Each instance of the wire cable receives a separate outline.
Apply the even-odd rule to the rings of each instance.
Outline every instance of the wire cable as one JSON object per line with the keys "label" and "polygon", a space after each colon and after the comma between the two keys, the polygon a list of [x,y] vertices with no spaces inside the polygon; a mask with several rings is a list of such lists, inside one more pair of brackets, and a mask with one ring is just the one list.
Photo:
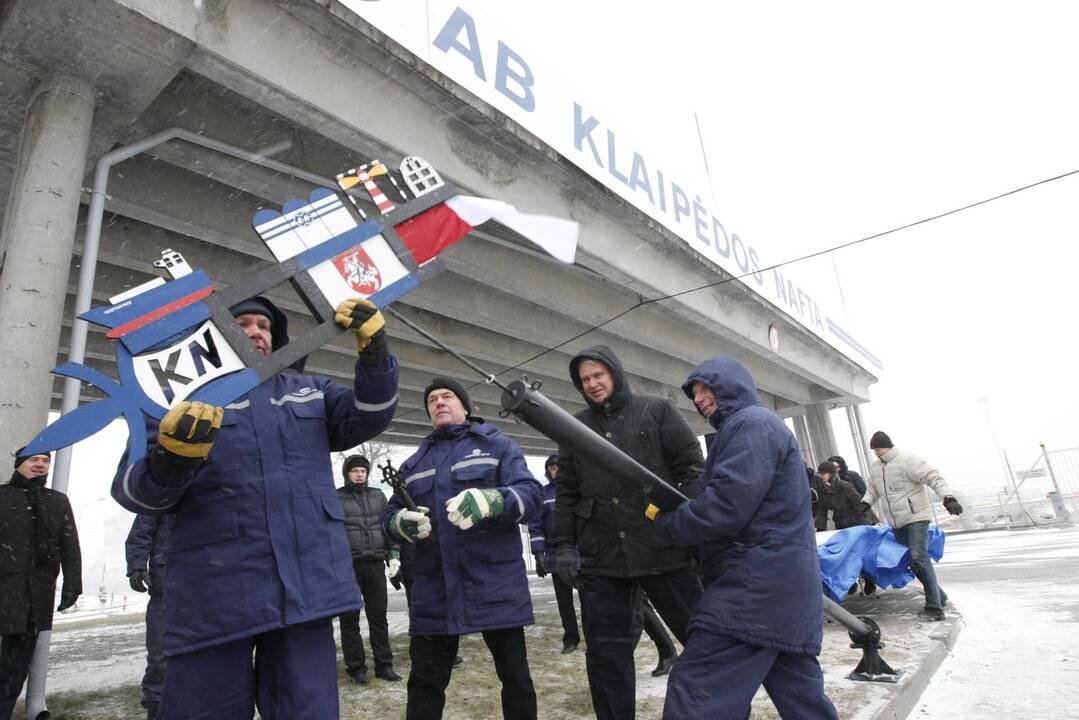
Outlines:
{"label": "wire cable", "polygon": [[[468,389],[484,384],[500,384],[494,378],[517,369],[614,322],[640,307],[715,287],[740,279],[832,253],[951,216],[1044,185],[1078,174],[1077,169],[1031,183],[996,195],[880,232],[799,256],[750,272],[734,275],[709,283],[655,298],[645,299],[638,296],[638,301],[615,315],[555,345],[549,347],[528,358],[494,373],[487,373],[426,332],[420,330],[410,322],[406,323],[484,377],[484,380],[470,385]],[[408,417],[414,410],[403,413],[400,417]],[[404,320],[401,316],[394,312],[395,317]]]}

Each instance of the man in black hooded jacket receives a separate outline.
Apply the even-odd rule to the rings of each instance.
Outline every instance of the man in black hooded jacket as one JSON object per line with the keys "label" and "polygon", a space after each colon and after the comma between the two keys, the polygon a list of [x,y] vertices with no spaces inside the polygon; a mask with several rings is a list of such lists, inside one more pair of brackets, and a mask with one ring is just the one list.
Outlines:
{"label": "man in black hooded jacket", "polygon": [[[640,489],[564,447],[559,448],[554,540],[558,556],[558,571],[566,582],[579,587],[586,644],[586,664],[594,710],[598,719],[627,720],[635,714],[634,621],[643,591],[676,637],[685,645],[689,616],[702,594],[689,548],[674,547],[660,540],[643,514],[648,502]],[[594,345],[571,359],[570,377],[589,405],[576,418],[690,498],[695,496],[704,461],[698,440],[671,400],[632,393],[620,362],[610,348]],[[574,554],[576,549],[581,557],[579,572]]]}
{"label": "man in black hooded jacket", "polygon": [[0,486],[0,592],[0,720],[9,720],[26,679],[39,632],[51,629],[56,578],[62,566],[64,578],[58,611],[72,607],[81,593],[81,553],[73,514],[66,494],[44,487],[51,462],[50,454],[26,455],[20,450],[16,453],[15,470],[9,483]]}

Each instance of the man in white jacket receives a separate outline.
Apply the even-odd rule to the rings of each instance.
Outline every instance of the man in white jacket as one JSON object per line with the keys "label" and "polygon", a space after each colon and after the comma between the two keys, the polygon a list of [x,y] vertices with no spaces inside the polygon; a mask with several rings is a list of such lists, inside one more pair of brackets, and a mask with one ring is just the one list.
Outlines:
{"label": "man in white jacket", "polygon": [[941,499],[949,514],[958,515],[964,511],[944,479],[933,466],[913,454],[895,449],[887,433],[878,431],[871,437],[870,446],[879,460],[871,467],[867,490],[863,499],[863,510],[870,508],[879,498],[883,511],[881,517],[893,527],[897,540],[911,548],[910,568],[923,585],[925,596],[924,616],[932,620],[944,620],[943,606],[947,601],[947,595],[939,586],[932,563],[928,555],[928,526],[933,517],[929,492],[930,487]]}

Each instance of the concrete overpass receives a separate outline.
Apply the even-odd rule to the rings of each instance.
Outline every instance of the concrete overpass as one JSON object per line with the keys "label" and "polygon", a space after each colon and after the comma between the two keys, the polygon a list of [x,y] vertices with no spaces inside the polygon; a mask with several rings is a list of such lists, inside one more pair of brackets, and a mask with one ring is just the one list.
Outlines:
{"label": "concrete overpass", "polygon": [[[671,396],[699,433],[709,430],[677,388],[693,365],[712,355],[731,354],[751,369],[767,406],[794,421],[809,462],[836,451],[828,408],[865,402],[875,377],[738,281],[639,307],[608,324],[608,320],[634,305],[730,277],[706,258],[553,151],[538,138],[415,57],[333,0],[78,0],[8,0],[0,17],[0,196],[10,197],[3,219],[4,274],[0,286],[0,371],[7,400],[0,409],[0,431],[9,449],[29,440],[62,390],[46,373],[67,356],[93,165],[106,151],[173,126],[256,152],[269,149],[274,160],[326,178],[375,157],[395,165],[406,154],[419,154],[470,193],[498,198],[527,211],[572,218],[582,225],[577,263],[562,266],[501,228],[484,227],[443,255],[450,270],[396,303],[402,313],[491,371],[542,380],[545,393],[572,412],[584,406],[566,375],[569,357],[588,344],[607,343],[620,355],[637,390]],[[184,142],[173,141],[119,164],[111,173],[93,297],[96,304],[159,273],[150,265],[163,248],[174,248],[224,286],[268,265],[271,258],[249,226],[254,211],[309,194],[311,183]],[[470,384],[479,378],[447,354],[391,319],[392,348],[402,362],[401,409],[384,440],[412,445],[429,430],[419,394],[432,374],[450,375]],[[344,381],[350,380],[354,351],[344,339],[312,355],[308,369]],[[294,335],[312,324],[295,292],[283,286],[270,294],[289,313]],[[494,419],[530,453],[549,453],[552,443],[529,428]],[[110,370],[114,351],[101,332],[89,330],[87,363]],[[480,415],[496,416],[499,393],[482,385],[472,390]],[[777,352],[769,347],[768,330],[774,323],[782,338]]]}

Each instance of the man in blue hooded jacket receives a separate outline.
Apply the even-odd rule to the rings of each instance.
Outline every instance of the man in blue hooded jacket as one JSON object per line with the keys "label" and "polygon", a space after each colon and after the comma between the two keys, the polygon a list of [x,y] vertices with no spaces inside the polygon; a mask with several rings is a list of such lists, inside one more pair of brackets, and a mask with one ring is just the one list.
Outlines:
{"label": "man in blue hooded jacket", "polygon": [[543,509],[528,522],[530,549],[534,557],[537,576],[542,578],[550,574],[554,587],[557,605],[563,629],[563,642],[562,655],[575,652],[580,642],[580,636],[573,596],[573,587],[567,584],[557,572],[557,557],[554,541],[554,509],[556,488],[554,480],[558,473],[558,454],[551,454],[545,462],[545,476],[548,482],[543,487]]}
{"label": "man in blue hooded jacket", "polygon": [[[333,478],[329,453],[352,448],[387,428],[397,404],[398,362],[388,350],[381,313],[368,301],[353,298],[338,306],[335,321],[354,330],[359,355],[351,389],[322,377],[279,373],[224,408],[181,401],[158,423],[149,423],[147,455],[133,464],[121,458],[111,493],[127,509],[142,513],[172,513],[164,583],[165,629],[163,644],[168,663],[159,718],[166,720],[241,720],[253,717],[256,704],[263,719],[328,720],[339,716],[332,617],[362,607]],[[287,317],[269,300],[256,296],[232,308],[236,321],[260,353],[267,354],[287,344]]]}
{"label": "man in blue hooded jacket", "polygon": [[163,619],[163,581],[165,569],[165,550],[168,534],[168,515],[137,514],[125,542],[125,553],[130,587],[136,592],[148,593],[149,597],[145,613],[145,643],[147,651],[147,664],[141,684],[142,692],[142,705],[147,711],[147,720],[156,720],[166,671],[166,661],[162,651]]}
{"label": "man in blue hooded jacket", "polygon": [[705,592],[690,619],[688,644],[670,674],[663,716],[666,720],[707,718],[739,720],[747,716],[753,696],[762,683],[783,719],[837,719],[836,711],[824,691],[822,671],[817,660],[822,640],[822,601],[820,572],[803,459],[795,437],[778,416],[763,407],[749,371],[732,358],[717,357],[698,365],[681,387],[717,431],[710,445],[697,497],[666,513],[650,505],[646,514],[654,520],[657,535],[671,543],[697,546]]}
{"label": "man in blue hooded jacket", "polygon": [[424,402],[434,428],[400,470],[408,492],[418,506],[417,510],[406,509],[396,495],[388,502],[382,519],[387,534],[413,544],[409,567],[412,584],[409,627],[411,668],[407,685],[406,720],[436,720],[441,718],[460,635],[481,631],[501,682],[502,716],[508,720],[536,720],[536,696],[527,661],[524,627],[534,622],[519,526],[541,510],[543,490],[527,468],[521,448],[496,428],[471,414],[471,403],[465,387],[451,378],[434,378],[424,391]]}

